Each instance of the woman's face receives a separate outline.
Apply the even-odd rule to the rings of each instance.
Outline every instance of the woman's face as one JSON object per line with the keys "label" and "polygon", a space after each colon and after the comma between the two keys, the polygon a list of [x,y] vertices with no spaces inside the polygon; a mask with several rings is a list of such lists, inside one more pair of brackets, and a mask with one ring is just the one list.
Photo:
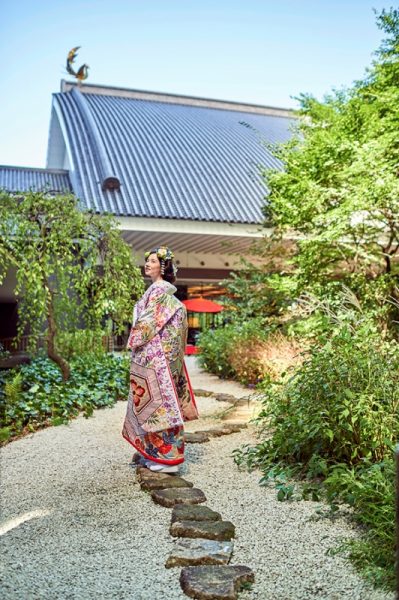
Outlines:
{"label": "woman's face", "polygon": [[162,279],[161,274],[161,265],[156,253],[152,253],[147,257],[145,264],[145,275],[151,277],[152,281],[156,281]]}

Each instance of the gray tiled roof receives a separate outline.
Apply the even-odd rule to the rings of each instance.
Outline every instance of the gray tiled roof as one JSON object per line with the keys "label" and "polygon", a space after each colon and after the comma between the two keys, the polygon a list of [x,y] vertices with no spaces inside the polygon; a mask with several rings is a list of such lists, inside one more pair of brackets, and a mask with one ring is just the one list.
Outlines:
{"label": "gray tiled roof", "polygon": [[69,178],[68,171],[63,170],[45,169],[21,167],[9,166],[0,166],[0,188],[9,192],[26,192],[30,190],[37,191],[46,190],[52,193],[72,192],[72,187]]}
{"label": "gray tiled roof", "polygon": [[[292,135],[290,128],[295,119],[273,114],[257,114],[250,111],[200,106],[193,104],[141,99],[86,91],[82,93],[76,89],[54,95],[54,108],[62,122],[61,128],[67,136],[73,164],[72,184],[75,192],[88,208],[99,212],[108,211],[117,215],[155,217],[226,222],[256,223],[262,220],[261,208],[266,190],[259,174],[259,166],[281,168],[280,164],[262,142],[276,143],[288,140]],[[107,179],[116,183],[115,189],[109,190],[104,183]]]}

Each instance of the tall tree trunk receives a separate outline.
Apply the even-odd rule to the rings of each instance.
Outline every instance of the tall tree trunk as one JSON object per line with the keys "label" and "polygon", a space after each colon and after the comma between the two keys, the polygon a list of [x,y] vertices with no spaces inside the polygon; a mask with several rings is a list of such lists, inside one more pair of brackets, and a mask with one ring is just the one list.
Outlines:
{"label": "tall tree trunk", "polygon": [[391,257],[387,254],[384,255],[385,265],[385,272],[387,273],[391,273]]}
{"label": "tall tree trunk", "polygon": [[47,347],[47,353],[49,358],[59,365],[62,373],[63,381],[68,381],[70,374],[70,367],[67,361],[57,353],[55,345],[56,323],[54,313],[54,292],[46,285],[47,295],[47,316],[48,324]]}

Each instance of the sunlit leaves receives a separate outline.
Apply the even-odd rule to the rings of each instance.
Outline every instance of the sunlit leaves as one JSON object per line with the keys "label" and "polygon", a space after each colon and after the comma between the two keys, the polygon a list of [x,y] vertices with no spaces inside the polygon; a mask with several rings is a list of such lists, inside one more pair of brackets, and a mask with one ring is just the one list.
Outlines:
{"label": "sunlit leaves", "polygon": [[353,274],[362,274],[365,278],[385,273],[399,274],[399,252],[399,10],[382,11],[376,22],[387,36],[365,78],[346,90],[335,90],[320,101],[307,94],[299,96],[299,132],[295,139],[280,148],[278,155],[284,166],[284,171],[265,170],[264,176],[269,192],[264,210],[267,225],[273,224],[279,230],[307,238],[299,240],[296,261],[299,287],[310,287],[314,278],[325,282],[334,274],[350,280]]}
{"label": "sunlit leaves", "polygon": [[113,217],[80,211],[75,196],[52,196],[48,194],[33,192],[18,196],[0,193],[0,258],[2,266],[2,278],[10,266],[16,268],[17,282],[15,291],[19,301],[19,333],[29,332],[33,346],[45,328],[50,310],[54,312],[57,330],[72,331],[78,326],[100,328],[108,317],[112,318],[119,329],[130,320],[133,301],[143,292],[143,281],[139,270],[134,261],[130,247],[123,240]]}

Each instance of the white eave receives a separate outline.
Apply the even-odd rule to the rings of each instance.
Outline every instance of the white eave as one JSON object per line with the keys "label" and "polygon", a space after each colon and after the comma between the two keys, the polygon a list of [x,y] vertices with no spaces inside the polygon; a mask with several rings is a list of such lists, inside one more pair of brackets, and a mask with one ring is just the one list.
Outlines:
{"label": "white eave", "polygon": [[176,252],[183,252],[218,253],[226,255],[235,254],[247,251],[253,242],[271,233],[260,225],[256,225],[202,221],[135,217],[119,217],[118,222],[124,238],[135,250],[142,251],[163,244],[170,246]]}

